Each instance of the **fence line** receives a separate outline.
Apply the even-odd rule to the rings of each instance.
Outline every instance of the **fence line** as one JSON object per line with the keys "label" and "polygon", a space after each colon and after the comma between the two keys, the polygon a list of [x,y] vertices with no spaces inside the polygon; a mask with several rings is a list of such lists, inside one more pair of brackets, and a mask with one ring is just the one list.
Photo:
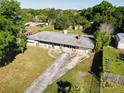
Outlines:
{"label": "fence line", "polygon": [[104,72],[103,75],[105,81],[111,81],[111,82],[119,84],[124,85],[124,76],[118,75],[112,73]]}

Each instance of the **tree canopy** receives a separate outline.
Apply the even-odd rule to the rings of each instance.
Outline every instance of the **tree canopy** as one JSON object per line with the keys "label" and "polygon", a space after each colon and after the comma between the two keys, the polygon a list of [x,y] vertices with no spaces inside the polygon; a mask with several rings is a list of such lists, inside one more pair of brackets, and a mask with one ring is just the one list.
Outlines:
{"label": "tree canopy", "polygon": [[0,63],[3,63],[4,64],[9,61],[12,57],[12,56],[15,57],[13,56],[17,53],[15,52],[22,51],[18,49],[20,49],[20,47],[24,48],[22,47],[24,47],[25,43],[22,44],[24,44],[23,46],[17,46],[21,44],[19,43],[17,43],[17,38],[21,39],[20,40],[25,38],[23,37],[22,39],[24,28],[23,21],[20,14],[20,10],[21,10],[20,6],[18,2],[14,0],[1,0],[0,3]]}
{"label": "tree canopy", "polygon": [[[11,53],[15,52],[22,51],[25,46],[25,37],[23,36],[24,28],[24,23],[29,22],[27,21],[32,21],[37,22],[35,21],[44,22],[48,22],[50,26],[51,25],[54,25],[54,28],[60,30],[66,29],[71,26],[72,27],[79,25],[83,27],[82,30],[89,34],[91,34],[95,33],[96,39],[96,45],[98,49],[96,50],[102,49],[102,47],[108,45],[110,38],[108,34],[109,33],[111,33],[111,30],[104,31],[100,29],[99,29],[101,26],[101,24],[107,24],[102,26],[103,29],[104,27],[104,26],[108,27],[113,27],[113,31],[115,31],[114,33],[120,32],[124,32],[124,7],[119,7],[113,6],[110,2],[104,1],[101,2],[101,3],[89,8],[80,10],[74,10],[70,9],[64,10],[51,8],[45,9],[22,9],[20,8],[20,4],[18,1],[14,0],[0,0],[0,45],[0,62],[4,62],[2,61]],[[2,45],[4,39],[6,41],[5,46],[3,43]]]}
{"label": "tree canopy", "polygon": [[[87,30],[87,28],[90,28],[89,31],[93,32],[97,31],[101,23],[102,24],[109,24],[113,25],[117,30],[121,32],[124,31],[123,21],[124,19],[123,14],[124,16],[124,7],[119,7],[113,6],[110,2],[106,1],[102,1],[101,3],[89,8],[81,10],[70,10],[72,9],[64,10],[51,8],[45,9],[24,9],[22,10],[22,14],[25,20],[28,21],[36,21],[49,22],[50,25],[58,24],[59,25],[63,25],[62,19],[63,20],[66,22],[63,23],[68,24],[69,22],[69,26],[73,26],[73,27],[77,25],[82,25],[84,29],[82,30]],[[54,25],[55,29],[59,29],[60,27],[55,26]],[[69,20],[70,21],[66,21],[64,20],[68,18]],[[58,21],[60,22],[62,23],[58,23]]]}
{"label": "tree canopy", "polygon": [[96,42],[95,49],[96,51],[100,51],[104,46],[108,46],[111,40],[111,36],[105,31],[97,31],[95,34]]}

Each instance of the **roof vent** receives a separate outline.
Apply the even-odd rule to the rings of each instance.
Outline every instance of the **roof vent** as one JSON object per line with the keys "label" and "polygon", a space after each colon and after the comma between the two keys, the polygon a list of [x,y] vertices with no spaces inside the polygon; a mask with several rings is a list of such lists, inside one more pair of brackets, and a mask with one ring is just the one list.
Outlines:
{"label": "roof vent", "polygon": [[64,34],[67,34],[68,31],[66,30],[64,30]]}
{"label": "roof vent", "polygon": [[80,37],[80,35],[77,35],[75,38],[78,40]]}

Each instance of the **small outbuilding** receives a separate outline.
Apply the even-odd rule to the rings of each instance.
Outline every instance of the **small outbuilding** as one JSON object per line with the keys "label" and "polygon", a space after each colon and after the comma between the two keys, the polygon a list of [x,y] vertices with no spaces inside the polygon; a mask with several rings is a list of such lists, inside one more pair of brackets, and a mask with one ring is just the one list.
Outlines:
{"label": "small outbuilding", "polygon": [[41,32],[28,36],[27,37],[27,45],[37,46],[40,47],[49,48],[60,49],[66,52],[69,51],[77,52],[80,53],[82,52],[85,53],[83,52],[87,53],[91,52],[94,48],[94,42],[89,38],[85,36],[76,35],[72,34],[66,34],[58,32],[43,31],[45,32]]}
{"label": "small outbuilding", "polygon": [[124,33],[118,33],[115,38],[116,40],[116,44],[118,49],[124,49]]}
{"label": "small outbuilding", "polygon": [[46,22],[29,22],[25,23],[26,28],[27,27],[31,27],[40,26],[48,26],[48,23]]}

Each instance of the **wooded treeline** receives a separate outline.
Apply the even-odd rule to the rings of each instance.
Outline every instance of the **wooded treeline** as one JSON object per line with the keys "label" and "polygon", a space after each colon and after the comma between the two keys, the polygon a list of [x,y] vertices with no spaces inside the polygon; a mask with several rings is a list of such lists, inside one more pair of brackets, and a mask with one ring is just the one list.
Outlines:
{"label": "wooded treeline", "polygon": [[70,10],[72,9],[67,10],[55,9],[54,8],[50,9],[40,9],[36,10],[32,9],[22,9],[22,15],[27,22],[30,21],[36,21],[49,22],[51,24],[55,25],[55,29],[65,29],[69,27],[70,26],[74,26],[79,25],[83,26],[83,30],[90,33],[90,34],[97,30],[99,28],[100,24],[102,24],[104,23],[113,25],[115,32],[123,32],[124,30],[124,6],[121,7],[121,6],[118,7],[114,6],[110,3],[106,1],[102,1],[100,4],[96,5],[96,6],[81,10]]}
{"label": "wooded treeline", "polygon": [[[51,25],[54,25],[54,28],[60,30],[66,29],[70,27],[74,28],[76,26],[82,26],[82,31],[89,34],[94,34],[95,32],[95,37],[97,38],[96,42],[97,41],[96,45],[97,47],[98,45],[97,50],[99,50],[104,46],[109,44],[110,40],[109,33],[113,34],[113,32],[117,33],[118,32],[124,32],[124,7],[118,7],[114,6],[110,3],[106,1],[102,1],[100,4],[96,5],[96,6],[81,10],[75,10],[67,9],[69,10],[53,9],[55,8],[49,9],[21,9],[20,6],[19,2],[15,0],[0,0],[0,63],[6,64],[6,63],[10,62],[13,57],[19,52],[23,52],[23,48],[24,49],[26,44],[26,40],[23,34],[25,32],[24,25],[25,23],[30,21],[39,22],[48,22],[50,26]],[[109,28],[111,28],[115,29],[113,31],[109,30],[108,29]],[[103,32],[98,33],[97,30],[102,30]],[[106,29],[102,29],[102,28],[106,28]],[[105,38],[100,38],[103,37]]]}
{"label": "wooded treeline", "polygon": [[108,46],[110,44],[111,40],[111,35],[121,32],[124,32],[124,6],[113,6],[110,2],[104,1],[101,2],[101,3],[89,8],[81,10],[75,10],[67,9],[69,10],[53,9],[55,8],[49,9],[40,9],[36,10],[32,9],[23,9],[22,11],[22,15],[26,22],[31,21],[47,22],[51,25],[54,25],[54,29],[61,30],[63,30],[71,27],[73,29],[76,27],[81,27],[82,32],[93,35],[95,36],[96,40],[95,50],[98,51],[100,51],[104,46]]}
{"label": "wooded treeline", "polygon": [[20,5],[17,1],[13,0],[0,0],[0,64],[3,65],[7,64],[7,63],[11,62],[11,61],[15,56],[18,52],[23,51],[24,48],[26,43],[25,40],[25,39],[22,33],[23,33],[24,29],[23,23],[24,24],[22,19],[24,19],[21,16],[21,10]]}

